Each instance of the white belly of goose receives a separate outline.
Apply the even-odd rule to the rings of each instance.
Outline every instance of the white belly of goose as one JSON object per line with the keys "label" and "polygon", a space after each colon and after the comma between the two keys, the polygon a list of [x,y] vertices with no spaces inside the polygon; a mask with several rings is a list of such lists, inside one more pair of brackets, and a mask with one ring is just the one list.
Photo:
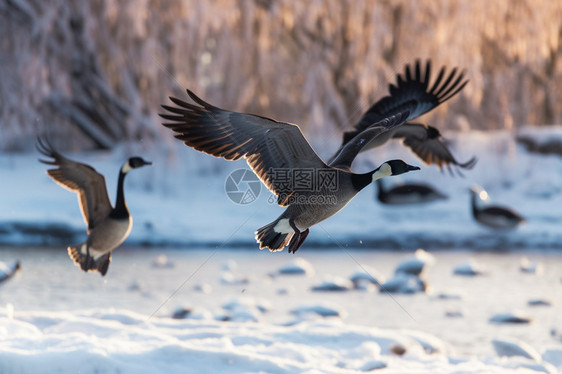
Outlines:
{"label": "white belly of goose", "polygon": [[104,221],[91,232],[88,241],[90,249],[101,252],[106,253],[118,247],[128,236],[132,228],[132,218],[130,215],[128,219],[124,219],[118,220],[109,218]]}
{"label": "white belly of goose", "polygon": [[[278,233],[285,234],[293,233],[294,231],[292,227],[291,227],[289,223],[289,219],[284,218],[286,219],[281,219],[274,227],[274,231]],[[298,229],[301,230],[301,228]]]}

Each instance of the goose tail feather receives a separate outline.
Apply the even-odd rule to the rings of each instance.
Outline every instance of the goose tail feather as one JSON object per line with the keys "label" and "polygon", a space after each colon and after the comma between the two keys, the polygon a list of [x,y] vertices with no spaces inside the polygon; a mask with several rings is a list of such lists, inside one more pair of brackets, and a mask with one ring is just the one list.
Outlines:
{"label": "goose tail feather", "polygon": [[260,244],[259,248],[262,249],[266,248],[273,252],[282,250],[286,246],[293,235],[293,233],[289,233],[279,232],[275,230],[275,228],[279,222],[279,219],[278,219],[258,229],[255,236],[256,241]]}
{"label": "goose tail feather", "polygon": [[86,242],[78,245],[68,247],[68,253],[70,257],[74,262],[78,266],[85,272],[99,272],[103,276],[105,275],[108,269],[109,264],[111,260],[111,252],[96,257],[92,256],[91,252],[88,248]]}

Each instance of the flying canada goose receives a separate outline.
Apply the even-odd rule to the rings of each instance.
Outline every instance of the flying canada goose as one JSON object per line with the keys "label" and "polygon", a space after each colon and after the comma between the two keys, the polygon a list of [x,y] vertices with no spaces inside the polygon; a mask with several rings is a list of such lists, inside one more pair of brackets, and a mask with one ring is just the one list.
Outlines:
{"label": "flying canada goose", "polygon": [[0,284],[10,279],[11,278],[21,269],[20,262],[18,261],[10,265],[0,261]]}
{"label": "flying canada goose", "polygon": [[384,184],[380,178],[377,182],[378,191],[377,196],[378,201],[384,204],[397,205],[416,204],[429,202],[444,199],[448,199],[446,195],[427,185],[410,183],[400,185],[389,188],[385,188]]}
{"label": "flying canada goose", "polygon": [[513,210],[504,207],[498,206],[484,205],[489,198],[487,192],[483,189],[477,186],[473,186],[470,190],[471,194],[471,199],[472,211],[474,219],[481,224],[496,229],[512,229],[525,222],[525,219]]}
{"label": "flying canada goose", "polygon": [[233,112],[210,105],[188,90],[188,94],[197,105],[190,104],[174,97],[169,97],[178,107],[162,105],[170,114],[159,115],[170,122],[162,124],[175,132],[175,137],[196,150],[229,160],[244,158],[255,173],[271,192],[276,195],[278,204],[287,208],[281,216],[271,223],[257,230],[256,237],[261,249],[267,248],[273,251],[280,251],[289,243],[289,252],[296,252],[303,243],[311,227],[337,213],[362,189],[376,179],[420,169],[399,160],[387,161],[371,172],[360,174],[353,173],[350,168],[353,161],[363,146],[377,136],[402,123],[408,117],[408,110],[382,119],[363,131],[343,148],[329,165],[322,161],[308,142],[298,126],[256,115]]}
{"label": "flying canada goose", "polygon": [[39,138],[37,142],[37,148],[39,152],[54,160],[39,160],[40,162],[59,167],[55,169],[50,169],[46,172],[55,182],[67,189],[78,194],[78,198],[83,217],[88,227],[88,238],[84,243],[68,247],[68,253],[76,265],[85,271],[100,272],[103,277],[107,273],[112,251],[124,242],[130,233],[132,226],[132,219],[125,201],[123,184],[125,177],[130,170],[153,164],[138,157],[130,157],[122,166],[119,173],[116,202],[114,207],[110,204],[104,176],[88,165],[70,160],[59,153],[45,140]]}
{"label": "flying canada goose", "polygon": [[[445,66],[441,68],[435,81],[430,88],[431,74],[431,61],[427,60],[424,71],[419,60],[417,59],[413,73],[409,65],[406,65],[404,76],[397,74],[396,79],[396,85],[389,84],[389,96],[384,97],[372,105],[363,115],[352,131],[344,132],[342,148],[358,134],[373,124],[408,107],[410,113],[406,121],[413,120],[435,108],[455,95],[464,88],[468,81],[464,80],[464,72],[457,74],[457,67],[453,69],[446,78]],[[401,126],[396,127],[375,138],[367,145],[363,147],[362,151],[383,145],[391,139],[399,139],[427,164],[436,164],[442,171],[444,166],[452,175],[454,170],[461,174],[458,168],[471,169],[477,161],[475,157],[463,163],[458,162],[446,145],[438,129],[424,124],[408,122]]]}

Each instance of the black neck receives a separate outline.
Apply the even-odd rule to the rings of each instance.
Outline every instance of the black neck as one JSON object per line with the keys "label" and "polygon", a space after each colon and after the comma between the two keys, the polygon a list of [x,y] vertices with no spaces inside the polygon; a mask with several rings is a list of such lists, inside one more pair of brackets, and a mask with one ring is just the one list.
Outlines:
{"label": "black neck", "polygon": [[112,218],[120,219],[129,218],[129,212],[125,201],[124,192],[124,185],[125,173],[121,170],[119,174],[116,202],[113,210],[111,213]]}
{"label": "black neck", "polygon": [[475,193],[472,193],[472,209],[473,215],[477,215],[479,212],[479,210],[477,206],[477,197]]}
{"label": "black neck", "polygon": [[386,192],[385,190],[382,182],[381,179],[377,179],[376,181],[377,185],[377,190],[378,196],[379,198],[383,198],[386,194]]}
{"label": "black neck", "polygon": [[374,170],[373,171],[362,174],[352,174],[351,179],[353,186],[356,191],[360,191],[371,183],[372,183],[372,176],[378,169],[378,168]]}

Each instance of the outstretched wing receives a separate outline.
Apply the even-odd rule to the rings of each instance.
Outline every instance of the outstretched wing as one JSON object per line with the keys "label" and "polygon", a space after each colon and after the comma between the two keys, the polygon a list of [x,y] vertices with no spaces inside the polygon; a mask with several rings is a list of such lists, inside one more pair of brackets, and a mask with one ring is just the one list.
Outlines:
{"label": "outstretched wing", "polygon": [[396,78],[396,85],[389,84],[389,96],[384,97],[372,105],[363,116],[351,132],[343,138],[349,140],[372,124],[392,115],[407,110],[411,113],[405,121],[412,120],[426,113],[452,97],[465,87],[469,80],[464,80],[464,72],[457,73],[456,66],[447,76],[445,67],[441,68],[435,81],[430,88],[431,74],[431,60],[426,60],[425,69],[422,69],[421,62],[417,59],[413,73],[410,65],[406,65],[404,76],[398,74]]}
{"label": "outstretched wing", "polygon": [[[464,77],[464,72],[460,72],[454,67],[449,73],[444,66],[440,69],[434,82],[431,85],[431,61],[427,60],[424,67],[418,59],[413,67],[406,65],[404,74],[398,74],[396,78],[396,85],[389,84],[389,95],[374,103],[355,126],[352,131],[344,132],[342,145],[339,152],[353,139],[376,122],[405,110],[410,111],[406,121],[410,121],[426,113],[452,97],[465,87],[468,82]],[[391,138],[399,138],[426,163],[430,164],[434,163],[441,169],[445,166],[451,173],[453,165],[462,168],[472,168],[476,162],[475,157],[464,163],[458,162],[450,152],[440,135],[438,130],[432,127],[418,124],[407,123],[392,130],[383,136],[373,138],[367,146],[362,147],[361,151],[382,145]]]}
{"label": "outstretched wing", "polygon": [[281,173],[285,173],[296,168],[323,168],[328,167],[316,153],[305,138],[298,126],[255,115],[233,112],[210,105],[198,97],[188,89],[188,94],[197,105],[190,104],[173,97],[169,97],[178,107],[163,105],[161,106],[171,114],[160,114],[161,117],[171,122],[162,123],[176,133],[175,137],[181,140],[187,145],[199,151],[230,160],[236,160],[244,158],[255,173],[271,192],[278,196],[278,204],[287,205],[289,195],[293,192],[290,183],[280,177]]}
{"label": "outstretched wing", "polygon": [[427,125],[414,123],[406,123],[395,130],[392,135],[393,138],[398,138],[403,140],[403,144],[410,148],[415,154],[427,164],[436,164],[442,171],[444,167],[452,174],[456,170],[458,174],[463,175],[458,169],[452,167],[471,169],[478,160],[474,157],[463,163],[457,161],[444,142],[439,131],[435,128]]}
{"label": "outstretched wing", "polygon": [[403,123],[409,115],[409,111],[405,111],[381,120],[373,124],[368,128],[358,134],[343,146],[340,151],[330,163],[331,168],[332,167],[343,169],[350,169],[352,163],[360,151],[375,138],[388,131],[396,128]]}
{"label": "outstretched wing", "polygon": [[48,141],[38,138],[37,143],[37,149],[44,155],[54,160],[39,160],[40,162],[59,167],[55,169],[50,169],[46,172],[54,181],[69,190],[77,193],[80,206],[84,219],[88,227],[88,232],[92,229],[102,220],[108,215],[112,208],[108,195],[104,176],[95,171],[93,168],[85,164],[73,161],[63,156],[55,150]]}

